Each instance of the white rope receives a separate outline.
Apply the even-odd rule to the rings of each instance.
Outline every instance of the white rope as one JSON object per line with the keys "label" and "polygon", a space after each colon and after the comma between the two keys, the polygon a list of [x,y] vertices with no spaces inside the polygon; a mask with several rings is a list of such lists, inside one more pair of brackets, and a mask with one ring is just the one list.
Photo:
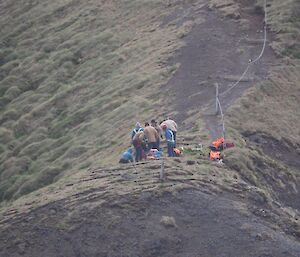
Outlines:
{"label": "white rope", "polygon": [[225,128],[225,124],[224,115],[220,101],[218,97],[217,98],[217,103],[219,107],[220,112],[222,119],[221,117],[222,125],[222,131],[223,137],[225,140],[225,135],[226,133]]}
{"label": "white rope", "polygon": [[230,91],[237,86],[247,73],[252,64],[256,63],[257,61],[261,59],[265,50],[267,38],[267,0],[264,0],[264,40],[262,49],[260,53],[257,58],[253,59],[255,60],[250,60],[245,70],[239,79],[229,88],[223,92],[218,95],[222,96],[226,94]]}
{"label": "white rope", "polygon": [[219,97],[224,95],[230,91],[238,85],[243,78],[244,78],[252,64],[256,63],[257,61],[261,59],[265,50],[267,38],[267,0],[264,0],[264,40],[261,52],[260,53],[257,58],[253,59],[255,60],[250,60],[246,68],[238,80],[229,88],[220,94],[219,93],[218,86],[217,84],[216,97],[216,103],[219,108],[222,119],[221,118],[222,124],[222,131],[223,137],[225,140],[225,133],[226,135],[225,126],[225,120],[223,111],[221,103]]}
{"label": "white rope", "polygon": [[256,59],[251,62],[252,63],[250,64],[255,63],[262,57],[265,50],[266,43],[267,39],[267,0],[264,0],[264,40],[262,49],[260,54]]}
{"label": "white rope", "polygon": [[223,112],[221,104],[219,98],[217,98],[217,102],[219,106],[221,116],[225,115],[223,113]]}

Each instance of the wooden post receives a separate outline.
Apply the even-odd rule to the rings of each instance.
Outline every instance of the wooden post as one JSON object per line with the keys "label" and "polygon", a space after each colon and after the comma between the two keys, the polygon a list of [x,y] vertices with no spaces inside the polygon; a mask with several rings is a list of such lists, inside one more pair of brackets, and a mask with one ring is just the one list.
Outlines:
{"label": "wooden post", "polygon": [[164,179],[164,160],[162,159],[161,167],[160,174],[160,181],[163,181]]}

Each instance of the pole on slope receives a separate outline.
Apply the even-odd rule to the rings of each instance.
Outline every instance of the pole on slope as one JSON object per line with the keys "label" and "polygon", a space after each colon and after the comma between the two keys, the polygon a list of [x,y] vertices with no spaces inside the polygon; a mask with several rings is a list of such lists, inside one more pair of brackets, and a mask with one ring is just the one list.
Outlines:
{"label": "pole on slope", "polygon": [[164,161],[163,158],[161,164],[160,177],[160,181],[163,182],[164,178]]}
{"label": "pole on slope", "polygon": [[225,125],[224,114],[222,114],[222,134],[224,135],[222,135],[225,141],[226,132],[225,129]]}
{"label": "pole on slope", "polygon": [[134,161],[131,162],[131,163],[136,173],[138,173],[136,167],[136,166]]}
{"label": "pole on slope", "polygon": [[218,102],[219,96],[219,87],[218,83],[215,83],[216,91],[216,115],[220,114],[219,113],[219,100]]}

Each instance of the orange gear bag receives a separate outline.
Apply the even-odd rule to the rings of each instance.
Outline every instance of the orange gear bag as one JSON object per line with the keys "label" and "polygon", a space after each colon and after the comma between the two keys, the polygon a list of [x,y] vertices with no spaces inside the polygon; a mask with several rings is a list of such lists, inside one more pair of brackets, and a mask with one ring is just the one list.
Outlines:
{"label": "orange gear bag", "polygon": [[212,160],[212,161],[221,159],[221,152],[217,151],[210,151],[210,160]]}
{"label": "orange gear bag", "polygon": [[219,138],[212,142],[212,144],[216,149],[220,149],[219,148],[224,142],[224,138],[222,137],[220,138]]}

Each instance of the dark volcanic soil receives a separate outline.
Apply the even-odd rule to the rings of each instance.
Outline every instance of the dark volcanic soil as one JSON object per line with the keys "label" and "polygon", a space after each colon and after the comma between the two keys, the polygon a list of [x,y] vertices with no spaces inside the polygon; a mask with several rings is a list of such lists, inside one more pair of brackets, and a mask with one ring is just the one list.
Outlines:
{"label": "dark volcanic soil", "polygon": [[[172,95],[175,95],[172,107],[178,114],[174,118],[184,127],[183,121],[188,117],[187,112],[191,110],[198,110],[204,113],[207,127],[212,138],[220,137],[221,133],[220,118],[214,115],[215,109],[215,83],[219,83],[219,92],[222,93],[241,76],[247,66],[249,59],[254,59],[260,54],[263,43],[263,15],[253,13],[249,14],[250,10],[242,12],[241,21],[221,17],[220,13],[214,10],[210,10],[205,6],[200,10],[195,11],[191,8],[186,7],[185,11],[188,15],[183,16],[180,10],[167,20],[181,22],[180,16],[184,20],[194,20],[200,17],[205,19],[202,23],[194,25],[193,29],[185,38],[186,46],[181,48],[177,56],[170,60],[170,63],[181,63],[178,70],[166,86],[167,92]],[[261,60],[250,68],[248,73],[238,86],[220,99],[224,112],[242,93],[256,82],[265,79],[269,66],[274,62],[275,57],[270,47],[266,47],[263,57]]]}
{"label": "dark volcanic soil", "polygon": [[[146,193],[133,197],[117,199],[118,201],[93,208],[79,207],[75,212],[66,211],[63,201],[51,204],[40,209],[16,223],[14,227],[18,227],[18,232],[8,228],[0,234],[0,256],[11,257],[27,256],[32,257],[106,257],[110,256],[143,257],[159,256],[172,257],[207,257],[212,256],[235,257],[239,256],[256,257],[299,257],[300,243],[278,230],[273,230],[268,226],[267,219],[258,217],[244,209],[239,201],[233,199],[231,195],[221,196],[210,195],[193,190],[187,190],[175,195],[166,193],[161,196],[154,196],[150,193]],[[163,216],[172,217],[170,222],[161,222]]]}

